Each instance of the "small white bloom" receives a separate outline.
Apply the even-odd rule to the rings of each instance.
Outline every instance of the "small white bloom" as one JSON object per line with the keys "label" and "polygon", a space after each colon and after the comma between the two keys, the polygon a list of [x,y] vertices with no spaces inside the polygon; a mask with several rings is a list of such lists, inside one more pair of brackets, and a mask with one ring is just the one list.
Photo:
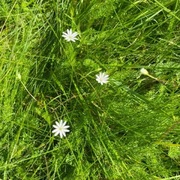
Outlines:
{"label": "small white bloom", "polygon": [[145,68],[141,68],[140,71],[141,74],[145,75],[149,75],[149,73]]}
{"label": "small white bloom", "polygon": [[108,82],[109,76],[108,74],[107,76],[107,74],[103,72],[104,73],[100,72],[97,76],[96,74],[96,81],[102,85]]}
{"label": "small white bloom", "polygon": [[71,126],[67,126],[66,123],[67,122],[65,122],[62,120],[59,122],[56,121],[55,123],[57,124],[52,126],[55,128],[52,132],[53,134],[54,132],[54,136],[57,136],[59,133],[61,139],[62,137],[63,139],[63,135],[65,137],[66,136],[66,132],[67,132],[71,131],[67,129]]}
{"label": "small white bloom", "polygon": [[79,34],[76,32],[74,32],[73,34],[72,29],[67,29],[67,32],[63,32],[63,35],[62,35],[65,39],[65,40],[69,42],[70,41],[72,41],[74,42],[78,39],[75,37]]}

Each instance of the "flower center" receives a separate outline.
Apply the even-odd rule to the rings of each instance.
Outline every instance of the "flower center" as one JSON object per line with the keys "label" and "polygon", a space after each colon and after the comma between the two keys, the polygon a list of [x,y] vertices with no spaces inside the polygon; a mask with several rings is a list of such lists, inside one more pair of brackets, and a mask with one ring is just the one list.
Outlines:
{"label": "flower center", "polygon": [[63,127],[59,127],[59,131],[62,131],[63,129]]}

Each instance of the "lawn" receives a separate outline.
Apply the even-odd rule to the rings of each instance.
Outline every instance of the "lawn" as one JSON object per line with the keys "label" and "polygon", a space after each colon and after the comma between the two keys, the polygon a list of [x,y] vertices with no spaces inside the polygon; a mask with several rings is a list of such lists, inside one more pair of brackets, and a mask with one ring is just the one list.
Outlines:
{"label": "lawn", "polygon": [[151,180],[180,180],[180,174],[180,0],[42,0],[0,0],[0,93],[0,179],[5,180]]}

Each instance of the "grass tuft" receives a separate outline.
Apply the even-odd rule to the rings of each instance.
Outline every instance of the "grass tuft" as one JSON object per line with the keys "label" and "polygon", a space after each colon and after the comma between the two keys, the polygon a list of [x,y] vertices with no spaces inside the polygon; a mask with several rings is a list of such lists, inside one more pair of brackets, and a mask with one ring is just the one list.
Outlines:
{"label": "grass tuft", "polygon": [[[179,167],[180,163],[180,118],[179,94],[180,80],[180,34],[179,30],[180,12],[180,5],[178,0],[126,0],[58,1],[9,1],[1,0],[0,5],[0,69],[0,85],[1,89],[0,104],[0,135],[1,139],[0,146],[0,178],[4,180],[13,179],[30,179],[34,180],[53,179],[87,179],[110,180],[114,179],[129,180],[149,179],[164,180],[179,179],[180,175]],[[70,131],[63,139],[53,136],[52,131],[55,121],[65,120],[70,127]],[[78,40],[74,42],[67,42],[61,35],[68,29],[78,33]],[[100,72],[104,72],[109,75],[109,83],[101,85],[96,80],[96,75]],[[140,74],[142,68],[146,69],[149,74]]]}

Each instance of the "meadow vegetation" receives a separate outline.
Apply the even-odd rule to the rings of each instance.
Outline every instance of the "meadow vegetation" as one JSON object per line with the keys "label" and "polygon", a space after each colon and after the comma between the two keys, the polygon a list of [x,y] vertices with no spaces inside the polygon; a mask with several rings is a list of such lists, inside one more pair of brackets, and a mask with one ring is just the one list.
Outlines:
{"label": "meadow vegetation", "polygon": [[[0,179],[7,180],[91,180],[180,180],[180,4],[179,0],[48,0],[13,0],[0,0],[0,88],[1,92],[0,101]],[[63,138],[52,135],[53,123],[62,119],[70,126],[70,132]],[[78,40],[74,42],[67,42],[62,35],[68,28],[78,33]],[[109,75],[108,83],[101,85],[96,80],[96,75],[100,72],[104,72]],[[140,73],[141,68],[145,68],[155,79]]]}

